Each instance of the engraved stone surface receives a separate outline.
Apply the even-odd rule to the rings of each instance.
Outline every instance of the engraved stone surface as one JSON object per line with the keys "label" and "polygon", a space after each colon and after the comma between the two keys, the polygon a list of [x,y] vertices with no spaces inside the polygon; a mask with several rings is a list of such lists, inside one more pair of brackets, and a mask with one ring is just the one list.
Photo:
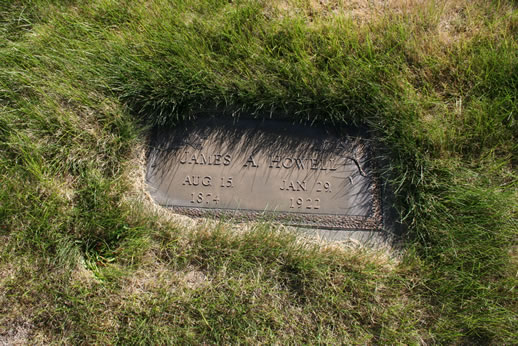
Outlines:
{"label": "engraved stone surface", "polygon": [[338,135],[333,129],[295,125],[287,121],[206,118],[172,129],[155,129],[148,150],[146,179],[150,194],[157,203],[176,212],[193,216],[231,217],[240,220],[266,219],[279,221],[289,225],[342,230],[379,230],[382,226],[382,211],[379,185],[373,173],[367,138],[356,135]]}

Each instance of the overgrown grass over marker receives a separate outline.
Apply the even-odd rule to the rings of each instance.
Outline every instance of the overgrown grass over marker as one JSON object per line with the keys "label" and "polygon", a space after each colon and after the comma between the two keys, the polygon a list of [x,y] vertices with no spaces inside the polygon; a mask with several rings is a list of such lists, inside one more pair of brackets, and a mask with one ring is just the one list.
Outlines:
{"label": "overgrown grass over marker", "polygon": [[[0,12],[0,342],[157,343],[183,342],[412,343],[518,343],[517,301],[518,158],[518,10],[514,2],[452,1],[321,2],[303,1],[119,1],[3,1]],[[226,225],[200,225],[194,231],[152,213],[135,195],[130,177],[147,126],[176,123],[192,118],[198,109],[216,106],[249,112],[287,111],[303,121],[367,125],[379,140],[388,165],[381,172],[396,190],[396,206],[409,230],[404,253],[398,261],[366,251],[344,251],[332,246],[315,246],[265,224],[237,234]]]}

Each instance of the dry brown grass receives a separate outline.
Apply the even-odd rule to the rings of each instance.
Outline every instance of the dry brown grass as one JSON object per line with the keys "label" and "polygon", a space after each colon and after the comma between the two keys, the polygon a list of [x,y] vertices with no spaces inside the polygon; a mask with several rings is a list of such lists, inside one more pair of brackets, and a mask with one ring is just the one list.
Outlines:
{"label": "dry brown grass", "polygon": [[[477,35],[485,27],[479,22],[488,6],[486,2],[479,0],[472,1],[464,0],[353,0],[349,1],[343,0],[281,0],[279,1],[264,1],[265,12],[268,16],[279,17],[305,17],[308,21],[324,23],[335,18],[348,18],[358,25],[371,25],[382,20],[391,20],[398,18],[411,22],[415,21],[421,24],[425,16],[429,26],[423,28],[427,31],[426,41],[420,41],[424,46],[432,42],[438,42],[442,45],[450,45]],[[502,4],[501,7],[507,7],[507,12],[511,13],[512,4]],[[421,25],[416,25],[416,28],[423,29]],[[436,46],[430,48],[435,51]]]}

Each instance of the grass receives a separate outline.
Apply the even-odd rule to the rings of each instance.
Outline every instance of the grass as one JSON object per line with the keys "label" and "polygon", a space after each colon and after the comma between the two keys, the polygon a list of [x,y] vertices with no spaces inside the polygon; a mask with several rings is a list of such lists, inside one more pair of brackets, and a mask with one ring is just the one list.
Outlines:
{"label": "grass", "polygon": [[[518,340],[517,297],[518,271],[517,243],[518,227],[518,10],[514,1],[439,0],[370,2],[256,1],[97,1],[17,0],[0,3],[0,343],[303,343],[516,344]],[[195,119],[197,110],[216,107],[238,113],[272,114],[287,113],[299,122],[363,125],[378,139],[379,155],[387,163],[379,173],[395,188],[394,204],[408,231],[400,256],[369,249],[348,249],[302,240],[284,229],[267,224],[243,227],[211,222],[190,226],[181,218],[163,215],[139,195],[139,164],[147,130],[154,125],[171,125]]]}

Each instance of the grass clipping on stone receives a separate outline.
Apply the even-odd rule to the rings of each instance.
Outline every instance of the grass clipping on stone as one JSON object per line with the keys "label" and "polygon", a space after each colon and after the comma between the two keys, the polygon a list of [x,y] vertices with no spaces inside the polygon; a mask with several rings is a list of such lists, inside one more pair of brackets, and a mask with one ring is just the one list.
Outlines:
{"label": "grass clipping on stone", "polygon": [[[0,3],[0,344],[49,343],[307,343],[518,344],[517,296],[518,160],[518,10],[514,1],[206,1],[14,1]],[[197,223],[156,211],[140,192],[139,168],[147,130],[154,125],[172,125],[193,118],[198,109],[217,106],[241,112],[287,112],[305,121],[339,125],[356,124],[368,127],[384,149],[377,154],[388,163],[378,173],[395,188],[394,205],[409,230],[399,256],[375,250],[348,248],[305,240],[284,229],[264,223],[242,227],[217,222]]]}

